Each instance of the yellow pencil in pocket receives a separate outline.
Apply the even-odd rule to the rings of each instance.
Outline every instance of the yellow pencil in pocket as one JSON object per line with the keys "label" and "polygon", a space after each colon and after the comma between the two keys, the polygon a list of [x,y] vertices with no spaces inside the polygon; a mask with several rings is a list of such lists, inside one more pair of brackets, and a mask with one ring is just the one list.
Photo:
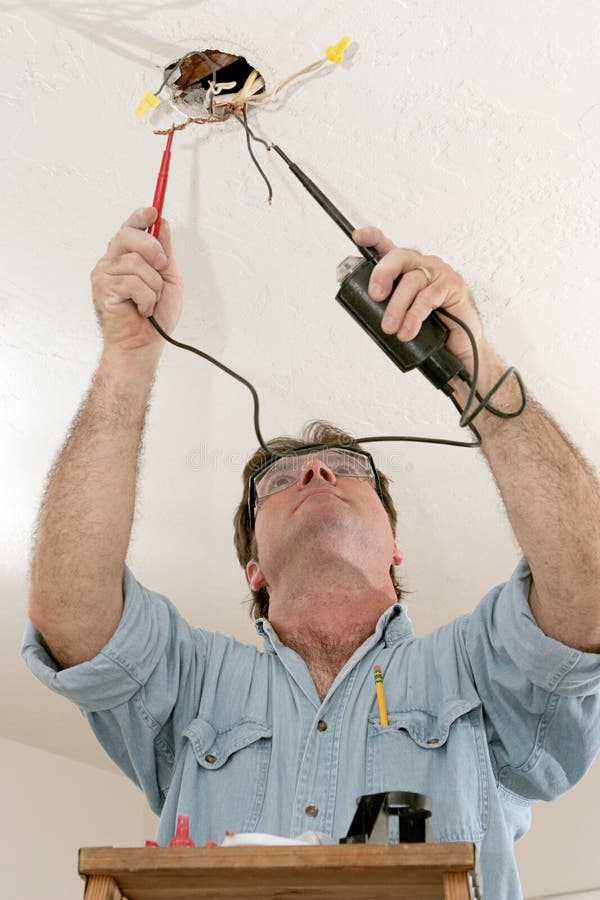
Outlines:
{"label": "yellow pencil in pocket", "polygon": [[383,681],[382,671],[380,665],[374,665],[374,674],[377,700],[378,704],[380,720],[380,724],[384,726],[388,726],[388,720]]}

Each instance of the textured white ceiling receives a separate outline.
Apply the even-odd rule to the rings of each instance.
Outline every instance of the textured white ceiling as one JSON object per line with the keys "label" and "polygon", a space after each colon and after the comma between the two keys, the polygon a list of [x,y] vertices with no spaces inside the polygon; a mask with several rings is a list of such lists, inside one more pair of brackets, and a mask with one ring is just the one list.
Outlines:
{"label": "textured white ceiling", "polygon": [[[600,374],[596,340],[599,325],[600,33],[598,1],[449,0],[305,3],[270,0],[143,3],[0,3],[0,104],[3,127],[1,328],[2,554],[1,673],[2,735],[107,766],[75,711],[37,685],[18,660],[18,647],[25,614],[27,553],[44,478],[94,370],[101,346],[90,298],[89,271],[128,212],[150,202],[164,140],[151,132],[173,120],[167,106],[139,120],[132,114],[144,88],[159,86],[163,65],[190,49],[212,47],[242,53],[265,75],[268,87],[322,55],[325,47],[347,33],[356,42],[350,60],[290,88],[279,104],[251,115],[256,132],[275,141],[316,180],[355,224],[377,223],[400,244],[441,256],[464,275],[476,299],[490,340],[595,465],[600,460],[600,427],[595,390]],[[233,123],[189,128],[175,136],[165,214],[172,223],[176,251],[186,280],[186,306],[175,336],[212,354],[254,382],[262,399],[261,424],[264,435],[295,432],[310,418],[327,417],[355,434],[407,434],[461,438],[454,408],[419,375],[402,375],[335,303],[335,266],[352,248],[272,153],[256,148],[274,187],[273,205],[267,206],[265,186],[247,155],[243,130]],[[164,353],[149,419],[130,563],[140,581],[171,596],[189,620],[255,640],[244,601],[247,585],[233,553],[231,517],[240,493],[241,462],[255,446],[250,393],[208,363],[169,346]],[[393,479],[410,612],[420,634],[470,609],[489,587],[508,578],[519,554],[485,463],[474,451],[414,444],[381,444],[374,453]],[[572,796],[553,805],[551,815],[571,817],[561,822],[562,876],[527,870],[530,895],[599,886],[600,868],[592,851],[594,826],[580,828]],[[598,763],[578,789],[599,792]]]}

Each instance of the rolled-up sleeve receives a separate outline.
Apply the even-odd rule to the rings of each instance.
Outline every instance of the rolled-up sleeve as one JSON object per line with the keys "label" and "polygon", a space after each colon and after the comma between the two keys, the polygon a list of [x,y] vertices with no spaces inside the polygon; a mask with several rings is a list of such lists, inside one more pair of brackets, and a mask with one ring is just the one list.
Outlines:
{"label": "rolled-up sleeve", "polygon": [[136,580],[132,572],[126,566],[123,581],[124,608],[119,626],[106,646],[91,660],[62,670],[46,649],[40,634],[30,622],[26,626],[22,651],[24,660],[33,673],[48,687],[77,704],[82,710],[92,712],[111,708],[127,701],[148,681],[165,651],[170,635],[170,600],[144,588]]}
{"label": "rolled-up sleeve", "polygon": [[463,619],[463,631],[466,649],[478,692],[482,700],[488,741],[498,781],[508,790],[530,800],[550,800],[572,787],[586,772],[600,749],[600,655],[582,652],[545,635],[536,623],[528,602],[531,574],[527,561],[522,558],[510,580],[489,592],[474,611]]}
{"label": "rolled-up sleeve", "polygon": [[24,661],[39,680],[57,693],[75,703],[86,717],[94,732],[108,754],[127,775],[144,790],[153,809],[159,813],[169,780],[178,740],[185,726],[196,713],[202,688],[203,675],[211,640],[209,633],[197,628],[192,629],[169,599],[146,588],[137,581],[129,568],[125,567],[123,581],[124,606],[120,623],[108,643],[93,659],[62,670],[46,648],[41,636],[30,622],[26,627],[22,650]]}

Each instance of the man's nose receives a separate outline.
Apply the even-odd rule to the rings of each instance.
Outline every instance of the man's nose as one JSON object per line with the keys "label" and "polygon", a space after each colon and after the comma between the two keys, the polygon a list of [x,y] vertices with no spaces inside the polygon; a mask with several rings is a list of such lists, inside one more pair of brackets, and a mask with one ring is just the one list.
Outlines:
{"label": "man's nose", "polygon": [[300,481],[300,486],[303,487],[310,483],[314,479],[322,479],[332,484],[336,484],[336,478],[334,473],[322,460],[314,459],[303,471]]}

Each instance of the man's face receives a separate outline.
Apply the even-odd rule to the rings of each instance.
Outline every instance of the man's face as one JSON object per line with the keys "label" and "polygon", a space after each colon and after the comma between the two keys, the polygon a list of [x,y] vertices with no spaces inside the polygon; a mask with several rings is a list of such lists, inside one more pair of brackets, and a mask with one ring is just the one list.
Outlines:
{"label": "man's face", "polygon": [[[253,591],[267,585],[287,563],[318,566],[322,561],[336,558],[358,567],[378,565],[387,573],[391,564],[399,565],[402,559],[393,535],[387,514],[367,469],[361,478],[360,469],[348,464],[352,457],[343,451],[336,457],[326,451],[309,453],[295,458],[295,467],[292,477],[285,471],[271,470],[263,486],[268,494],[260,499],[255,519],[255,534],[259,560],[251,560],[245,568]],[[291,481],[295,482],[282,489],[277,489]]]}

